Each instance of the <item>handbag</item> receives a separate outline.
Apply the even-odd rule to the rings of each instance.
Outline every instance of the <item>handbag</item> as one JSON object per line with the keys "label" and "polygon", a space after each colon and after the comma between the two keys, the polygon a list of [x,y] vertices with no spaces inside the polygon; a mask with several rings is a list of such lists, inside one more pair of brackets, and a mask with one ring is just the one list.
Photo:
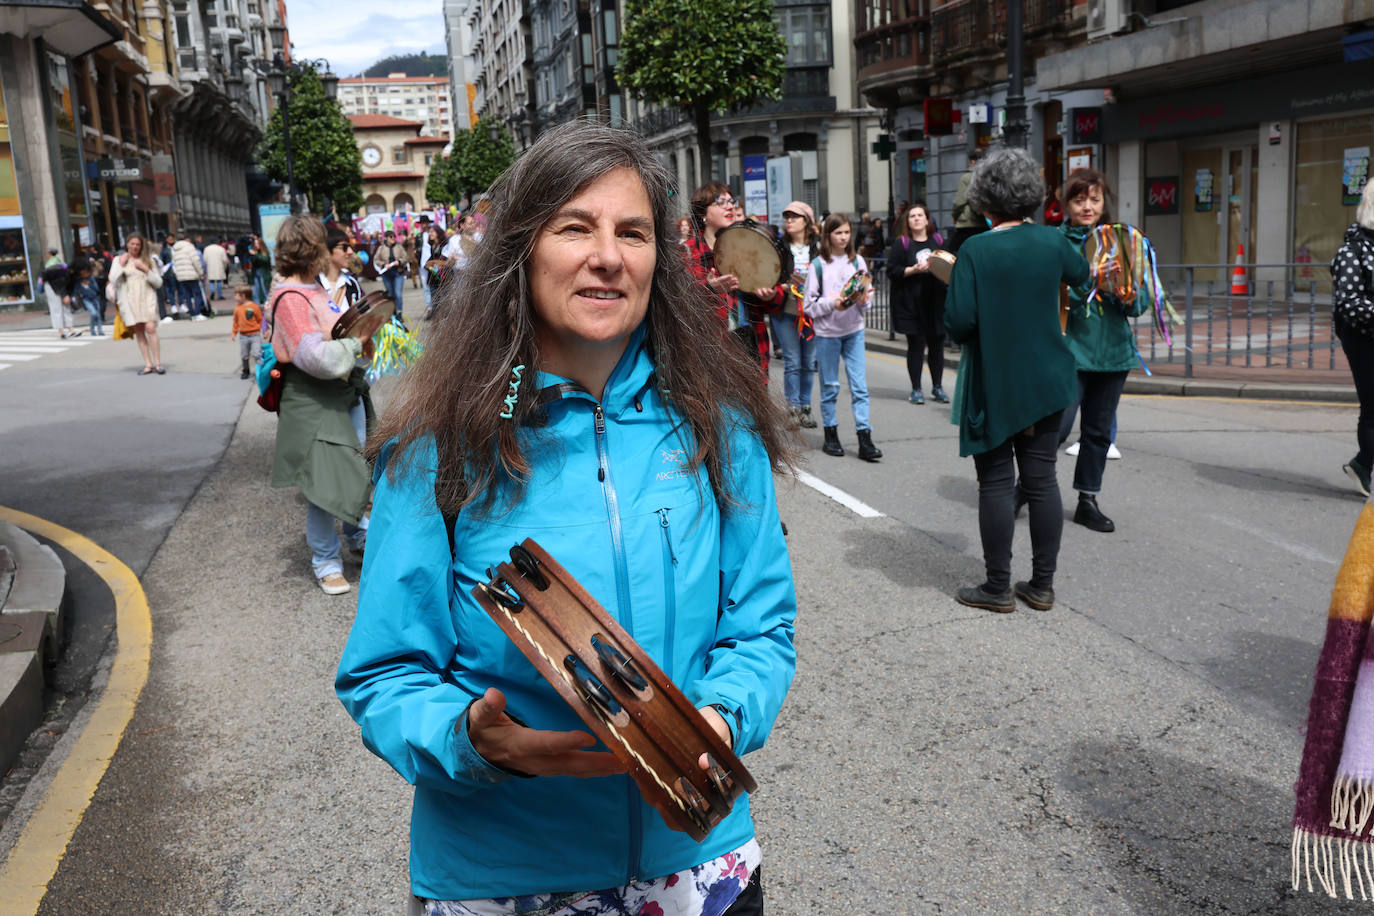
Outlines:
{"label": "handbag", "polygon": [[121,340],[133,336],[132,332],[128,328],[123,322],[122,317],[117,308],[113,325],[113,336],[117,339]]}
{"label": "handbag", "polygon": [[[260,407],[268,412],[279,413],[284,383],[285,367],[279,364],[269,337],[261,342],[261,360],[255,371],[255,378],[260,393],[257,401]],[[272,303],[272,315],[268,322],[268,327],[275,329],[275,311],[282,296],[295,290],[283,290]],[[302,293],[295,292],[305,298]]]}

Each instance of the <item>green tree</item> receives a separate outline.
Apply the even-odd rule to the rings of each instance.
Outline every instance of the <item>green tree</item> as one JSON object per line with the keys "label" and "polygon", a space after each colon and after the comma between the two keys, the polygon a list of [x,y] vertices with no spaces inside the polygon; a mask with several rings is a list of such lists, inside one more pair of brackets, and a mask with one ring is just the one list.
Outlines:
{"label": "green tree", "polygon": [[773,0],[627,0],[619,51],[618,76],[622,86],[644,102],[678,107],[692,116],[696,128],[699,161],[704,178],[710,170],[710,113],[741,109],[763,101],[781,99],[786,44],[774,21]]}
{"label": "green tree", "polygon": [[450,158],[456,162],[458,197],[465,193],[472,197],[486,191],[495,181],[515,160],[516,152],[512,136],[502,127],[498,127],[493,137],[487,124],[479,123],[474,131],[455,132],[453,150]]}
{"label": "green tree", "polygon": [[[325,97],[322,81],[312,68],[289,75],[290,89],[287,106],[294,178],[297,188],[306,194],[312,212],[321,213],[328,198],[339,215],[356,213],[363,203],[361,161],[351,125],[336,102]],[[279,105],[272,114],[257,152],[262,171],[285,185],[287,174],[282,118],[284,106]]]}

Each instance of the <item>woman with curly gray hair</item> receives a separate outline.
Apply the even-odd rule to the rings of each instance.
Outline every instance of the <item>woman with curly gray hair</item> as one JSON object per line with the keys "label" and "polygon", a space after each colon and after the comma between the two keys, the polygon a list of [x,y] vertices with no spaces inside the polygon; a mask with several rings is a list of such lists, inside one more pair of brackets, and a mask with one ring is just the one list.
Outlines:
{"label": "woman with curly gray hair", "polygon": [[[950,282],[944,318],[951,337],[963,347],[951,419],[960,426],[960,455],[973,455],[979,486],[979,522],[987,580],[957,592],[959,603],[1003,613],[1015,610],[1017,597],[1037,610],[1049,610],[1054,604],[1053,582],[1063,525],[1062,507],[1055,469],[1060,414],[1077,396],[1076,364],[1063,336],[1058,318],[1060,284],[1076,287],[1088,281],[1089,269],[1084,257],[1058,231],[1029,222],[1046,194],[1040,165],[1021,149],[1001,149],[986,156],[975,168],[968,192],[969,203],[988,220],[992,230],[969,239],[961,246]],[[1010,582],[1017,470],[1030,508],[1032,575],[1030,581]]]}

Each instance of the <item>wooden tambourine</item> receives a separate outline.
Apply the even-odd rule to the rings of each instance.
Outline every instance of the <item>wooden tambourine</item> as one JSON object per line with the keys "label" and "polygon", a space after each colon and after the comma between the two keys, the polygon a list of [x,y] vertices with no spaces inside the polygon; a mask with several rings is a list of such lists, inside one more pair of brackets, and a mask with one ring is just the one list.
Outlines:
{"label": "wooden tambourine", "polygon": [[353,337],[367,342],[394,316],[395,303],[385,291],[375,291],[366,295],[355,303],[346,311],[342,313],[331,329],[331,338],[336,340],[346,337]]}
{"label": "wooden tambourine", "polygon": [[785,282],[793,269],[793,260],[788,249],[770,230],[751,220],[746,219],[721,229],[717,234],[713,248],[714,266],[721,275],[733,274],[738,280],[740,291],[751,292],[757,289],[774,287]]}
{"label": "wooden tambourine", "polygon": [[[478,584],[471,593],[518,648],[628,770],[646,801],[659,812],[668,826],[700,841],[729,813],[739,795],[758,787],[739,759],[682,693],[629,635],[572,576],[551,558],[532,538],[510,549],[511,561],[498,565],[490,582]],[[708,754],[709,770],[699,767],[701,754]]]}
{"label": "wooden tambourine", "polygon": [[930,273],[942,282],[948,285],[956,259],[956,255],[941,249],[931,251],[928,261]]}

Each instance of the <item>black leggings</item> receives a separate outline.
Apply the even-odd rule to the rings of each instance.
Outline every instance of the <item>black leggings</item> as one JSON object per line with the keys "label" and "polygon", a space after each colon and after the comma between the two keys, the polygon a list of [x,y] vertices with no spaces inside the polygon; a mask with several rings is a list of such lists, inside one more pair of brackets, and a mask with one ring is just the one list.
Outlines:
{"label": "black leggings", "polygon": [[764,897],[761,884],[761,866],[754,870],[745,888],[730,907],[723,912],[721,916],[763,916],[764,908]]}
{"label": "black leggings", "polygon": [[944,363],[944,327],[942,310],[937,314],[931,315],[932,310],[918,308],[917,314],[919,333],[906,334],[907,346],[906,363],[912,390],[921,390],[922,364],[923,358],[929,367],[932,387],[941,387]]}
{"label": "black leggings", "polygon": [[1354,459],[1362,468],[1369,470],[1374,459],[1374,340],[1351,327],[1341,319],[1336,324],[1336,331],[1349,364],[1360,405],[1357,427],[1357,439],[1358,451]]}
{"label": "black leggings", "polygon": [[1032,585],[1042,588],[1052,587],[1063,528],[1063,510],[1055,468],[1061,410],[1036,422],[1029,435],[1019,433],[991,450],[974,456],[979,486],[979,524],[987,576],[986,586],[989,591],[1004,592],[1012,586],[1010,570],[1015,519],[1015,496],[1019,469],[1021,487],[1027,497],[1032,551]]}

